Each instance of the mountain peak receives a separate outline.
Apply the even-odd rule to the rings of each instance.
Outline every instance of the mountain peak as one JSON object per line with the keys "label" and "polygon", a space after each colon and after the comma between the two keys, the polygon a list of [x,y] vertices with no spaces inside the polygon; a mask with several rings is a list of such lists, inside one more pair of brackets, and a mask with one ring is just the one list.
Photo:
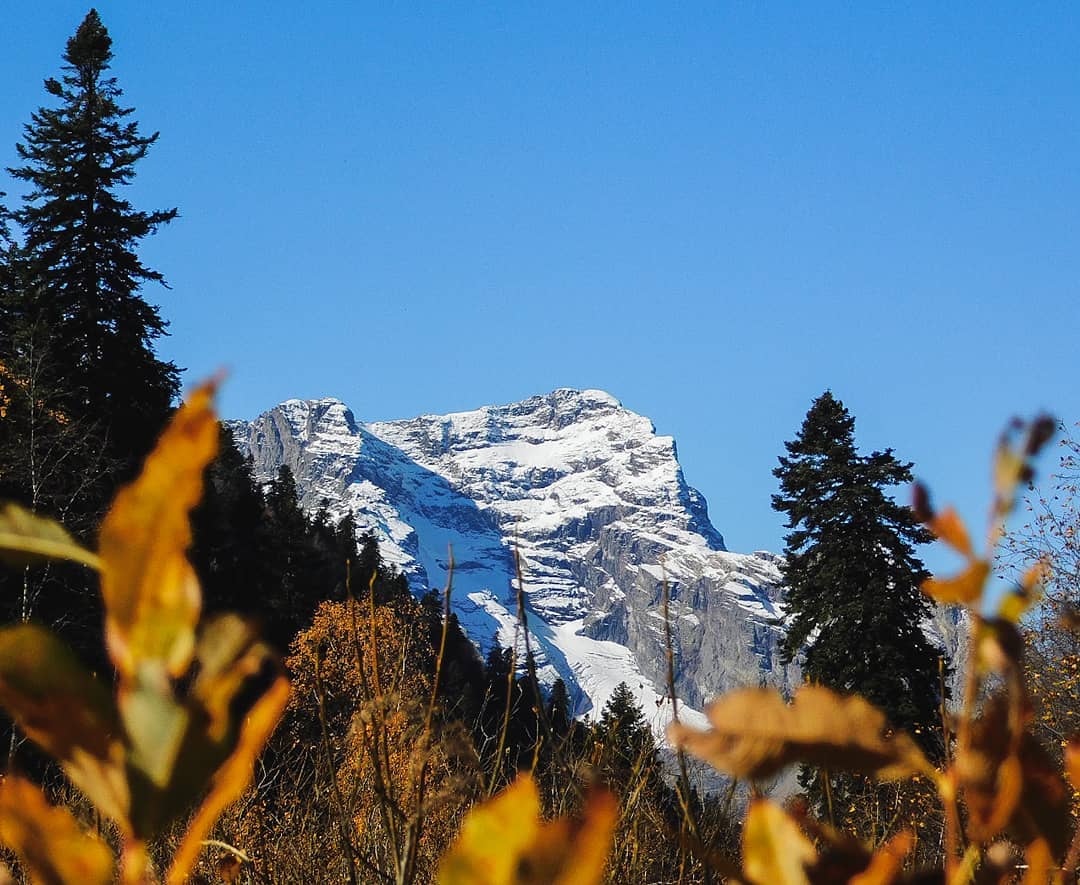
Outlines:
{"label": "mountain peak", "polygon": [[233,425],[253,458],[259,479],[272,478],[283,463],[291,467],[305,508],[327,507],[335,519],[351,512],[361,532],[374,532],[385,560],[401,569],[417,594],[448,581],[448,548],[454,549],[454,610],[472,639],[485,651],[495,639],[507,646],[519,639],[514,554],[519,554],[533,646],[543,680],[564,679],[580,713],[602,705],[621,680],[639,686],[638,697],[664,721],[666,657],[659,600],[668,585],[680,693],[692,706],[733,685],[785,679],[773,653],[780,575],[773,557],[727,553],[720,533],[710,523],[704,498],[684,481],[672,437],[658,436],[650,420],[623,407],[617,399],[603,390],[562,388],[513,403],[394,421],[358,422],[340,399],[288,400],[246,425]]}

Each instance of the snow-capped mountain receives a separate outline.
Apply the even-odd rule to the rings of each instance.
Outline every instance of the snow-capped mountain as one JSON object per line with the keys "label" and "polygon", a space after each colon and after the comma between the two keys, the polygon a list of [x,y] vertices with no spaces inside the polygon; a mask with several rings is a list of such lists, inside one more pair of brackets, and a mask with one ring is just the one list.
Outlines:
{"label": "snow-capped mountain", "polygon": [[519,640],[515,550],[519,556],[527,621],[542,680],[565,679],[579,714],[600,709],[620,680],[630,684],[658,730],[670,718],[662,595],[667,580],[677,689],[681,701],[697,709],[713,695],[740,684],[784,684],[796,675],[781,667],[775,654],[780,576],[775,555],[730,553],[709,519],[704,498],[684,481],[672,438],[657,435],[651,423],[602,391],[561,389],[520,402],[445,415],[363,424],[338,399],[288,400],[252,421],[232,424],[239,443],[252,455],[258,479],[273,479],[282,463],[292,468],[305,508],[327,507],[334,518],[353,512],[361,532],[375,532],[384,559],[402,570],[417,593],[444,586],[453,549],[453,607],[471,638],[486,652],[495,637],[505,646]]}

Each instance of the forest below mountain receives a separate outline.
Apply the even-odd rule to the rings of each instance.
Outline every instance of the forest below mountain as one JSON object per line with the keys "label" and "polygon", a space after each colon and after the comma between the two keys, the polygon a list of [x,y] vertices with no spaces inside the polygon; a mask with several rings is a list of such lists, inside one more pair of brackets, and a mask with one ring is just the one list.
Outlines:
{"label": "forest below mountain", "polygon": [[[832,391],[815,399],[778,463],[773,506],[787,518],[782,656],[807,679],[791,698],[756,684],[725,694],[706,708],[707,730],[680,723],[667,582],[655,609],[666,636],[667,697],[676,719],[661,743],[626,683],[589,719],[576,719],[565,683],[541,686],[528,630],[529,609],[518,575],[518,641],[481,655],[452,612],[453,581],[418,598],[351,517],[303,509],[289,468],[262,483],[213,408],[216,381],[195,387],[180,405],[180,369],[155,353],[167,324],[143,290],[166,280],[138,257],[139,244],[177,218],[177,209],[138,210],[121,195],[159,136],[142,134],[109,70],[113,44],[98,14],[91,10],[67,44],[61,76],[44,81],[50,103],[33,112],[16,149],[23,164],[8,171],[22,191],[17,207],[0,211],[0,547],[10,564],[0,582],[0,688],[7,765],[0,786],[0,832],[9,880],[49,883],[178,882],[706,883],[1075,882],[1080,843],[1074,823],[1080,768],[1076,443],[1047,416],[1008,428],[997,450],[988,543],[979,550],[953,509],[936,510],[920,486],[913,507],[896,503],[891,491],[911,483],[912,467],[889,449],[862,454],[855,444],[855,420]],[[967,660],[947,660],[922,626],[936,604],[963,607]],[[938,538],[965,563],[957,577],[934,579],[919,560],[918,547]],[[1056,433],[1062,437],[1061,471],[1036,487],[1035,458]],[[798,793],[768,797],[778,773],[799,765]],[[702,789],[694,765],[714,768],[726,787]],[[1031,516],[1007,533],[1004,524],[1023,501]],[[951,668],[961,671],[962,697],[947,696]],[[997,571],[1008,579],[1005,592],[989,592]]]}

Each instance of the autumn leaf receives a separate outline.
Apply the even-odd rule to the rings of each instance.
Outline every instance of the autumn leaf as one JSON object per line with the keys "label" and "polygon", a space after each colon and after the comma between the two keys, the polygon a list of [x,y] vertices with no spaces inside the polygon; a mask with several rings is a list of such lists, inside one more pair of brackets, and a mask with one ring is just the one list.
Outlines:
{"label": "autumn leaf", "polygon": [[61,763],[69,778],[107,815],[123,826],[130,802],[124,769],[124,751],[119,723],[108,690],[84,668],[70,649],[48,630],[35,625],[20,625],[0,630],[0,704],[8,711],[28,737]]}
{"label": "autumn leaf", "polygon": [[521,774],[512,785],[490,800],[475,808],[466,817],[457,840],[441,861],[437,880],[440,885],[597,885],[602,879],[617,814],[617,803],[608,792],[594,792],[587,802],[583,819],[576,827],[566,818],[544,822],[540,816],[540,799],[535,783],[528,774]]}
{"label": "autumn leaf", "polygon": [[1017,487],[1030,469],[1025,457],[1010,446],[1007,440],[1003,440],[997,450],[994,463],[994,484],[995,496],[994,511],[996,518],[1003,519],[1014,507]]}
{"label": "autumn leaf", "polygon": [[974,551],[964,523],[955,509],[950,506],[932,516],[927,523],[927,527],[939,538],[968,559],[974,559]]}
{"label": "autumn leaf", "polygon": [[67,808],[49,805],[38,788],[20,777],[9,774],[0,781],[0,840],[16,853],[29,872],[31,880],[36,885],[109,885],[113,880],[113,862],[110,850],[101,840],[84,832]]}
{"label": "autumn leaf", "polygon": [[186,553],[191,541],[189,513],[201,497],[203,472],[216,453],[218,438],[217,420],[212,409],[213,383],[198,388],[174,415],[137,479],[119,492],[101,527],[102,591],[106,608],[106,639],[109,653],[123,681],[132,681],[141,668],[178,678],[187,668],[192,656],[201,602],[199,587]]}
{"label": "autumn leaf", "polygon": [[960,574],[949,578],[929,578],[922,583],[922,592],[941,604],[961,604],[970,605],[979,601],[990,573],[990,564],[982,560],[974,560]]}
{"label": "autumn leaf", "polygon": [[965,797],[969,810],[968,831],[973,840],[986,841],[1001,833],[1013,817],[1020,800],[1023,783],[1022,765],[1017,755],[1010,755],[1000,760],[989,757],[978,749],[972,748],[960,752],[957,761],[958,774],[965,788]]}
{"label": "autumn leaf", "polygon": [[229,613],[215,616],[201,629],[196,650],[198,671],[190,692],[191,699],[199,705],[208,718],[207,733],[212,740],[219,741],[224,738],[231,723],[230,710],[234,700],[245,685],[275,659],[268,645],[259,640],[258,633],[250,622],[238,615]]}
{"label": "autumn leaf", "polygon": [[900,874],[905,860],[915,846],[915,835],[909,830],[903,830],[895,835],[875,852],[865,870],[850,879],[848,885],[891,885]]}
{"label": "autumn leaf", "polygon": [[745,877],[754,885],[810,885],[806,869],[816,860],[817,854],[812,844],[793,819],[774,803],[764,800],[757,800],[750,805],[743,830],[743,861]]}
{"label": "autumn leaf", "polygon": [[1024,640],[1015,624],[1005,619],[974,619],[971,631],[971,639],[976,651],[975,665],[980,673],[1019,674],[1023,668]]}
{"label": "autumn leaf", "polygon": [[1037,838],[1028,845],[1025,851],[1026,869],[1021,880],[1021,885],[1057,885],[1063,881],[1060,872],[1054,868],[1054,860],[1049,846],[1045,839]]}
{"label": "autumn leaf", "polygon": [[1050,577],[1051,571],[1049,561],[1040,559],[1027,569],[1016,586],[1004,596],[999,608],[999,618],[1017,625],[1028,610],[1040,600],[1044,583]]}
{"label": "autumn leaf", "polygon": [[1031,733],[1025,730],[1022,711],[1018,709],[1017,699],[1000,691],[988,700],[983,713],[972,724],[969,745],[958,747],[956,768],[968,813],[968,834],[974,841],[985,841],[1004,831],[1024,845],[1042,839],[1056,858],[1064,857],[1070,841],[1070,792],[1060,771]]}
{"label": "autumn leaf", "polygon": [[1070,783],[1074,791],[1080,792],[1080,736],[1073,736],[1066,745],[1065,752],[1066,773]]}
{"label": "autumn leaf", "polygon": [[775,690],[760,688],[743,689],[726,694],[705,708],[713,729],[703,732],[680,723],[672,723],[667,734],[675,747],[687,750],[718,769],[739,778],[767,778],[792,763],[803,762],[820,768],[875,773],[879,779],[890,780],[916,774],[937,775],[915,743],[905,732],[890,732],[884,714],[859,696],[843,697],[822,686],[807,685],[800,688],[790,706]]}
{"label": "autumn leaf", "polygon": [[3,553],[3,558],[19,563],[44,559],[66,559],[97,569],[101,565],[99,557],[76,542],[66,530],[57,522],[37,515],[13,503],[9,503],[0,508],[0,549]]}

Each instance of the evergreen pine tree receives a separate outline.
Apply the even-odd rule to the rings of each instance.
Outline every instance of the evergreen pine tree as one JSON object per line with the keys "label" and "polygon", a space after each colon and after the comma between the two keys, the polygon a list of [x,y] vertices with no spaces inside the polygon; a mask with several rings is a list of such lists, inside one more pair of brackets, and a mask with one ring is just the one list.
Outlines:
{"label": "evergreen pine tree", "polygon": [[596,738],[602,745],[600,766],[609,785],[614,789],[622,791],[633,785],[635,778],[646,778],[650,784],[657,779],[657,760],[658,752],[654,736],[644,718],[642,710],[627,683],[621,682],[615,689],[602,711],[596,726]]}
{"label": "evergreen pine tree", "polygon": [[[134,251],[142,239],[176,216],[176,209],[140,213],[117,194],[158,136],[140,137],[131,109],[119,106],[120,89],[107,73],[112,56],[110,37],[93,9],[66,46],[64,75],[44,82],[56,106],[35,111],[16,150],[24,164],[8,172],[29,185],[19,209],[0,218],[0,382],[6,421],[0,422],[0,495],[60,520],[88,543],[119,481],[133,475],[167,417],[178,386],[178,369],[154,356],[152,345],[166,327],[156,311],[137,294],[141,283],[163,279],[141,263]],[[86,573],[58,563],[0,577],[0,616],[4,620],[33,618],[49,622],[82,650],[94,652],[94,626],[100,623],[100,600]]]}
{"label": "evergreen pine tree", "polygon": [[783,572],[786,584],[787,631],[782,644],[782,660],[787,664],[802,655],[802,670],[809,680],[843,692],[858,692],[884,711],[894,726],[907,730],[931,752],[939,750],[939,649],[929,642],[921,625],[931,609],[919,586],[928,575],[913,546],[931,540],[909,509],[894,502],[885,490],[911,481],[911,464],[899,461],[890,449],[861,457],[854,446],[854,419],[830,391],[815,399],[795,440],[785,443],[787,454],[774,471],[782,492],[773,497],[773,508],[788,515]]}
{"label": "evergreen pine tree", "polygon": [[[122,107],[116,79],[107,75],[112,57],[111,39],[95,10],[91,10],[67,45],[63,77],[46,79],[45,87],[58,106],[41,108],[33,114],[16,149],[24,164],[8,171],[31,186],[14,217],[22,231],[22,286],[17,298],[5,305],[5,329],[19,328],[19,336],[6,335],[5,348],[25,348],[32,334],[39,352],[47,342],[47,360],[43,363],[59,414],[68,422],[94,421],[97,440],[112,458],[121,477],[134,471],[156,438],[178,391],[178,368],[157,358],[152,346],[167,328],[156,308],[139,296],[139,288],[146,281],[164,282],[161,274],[144,266],[135,251],[140,241],[177,216],[177,209],[140,212],[119,195],[119,188],[132,182],[135,168],[159,135],[140,136],[131,108]],[[99,488],[99,508],[111,494],[111,482]]]}
{"label": "evergreen pine tree", "polygon": [[565,681],[561,678],[557,678],[553,684],[548,701],[548,708],[547,713],[551,728],[556,738],[562,739],[569,734],[574,720],[571,714],[571,704]]}

